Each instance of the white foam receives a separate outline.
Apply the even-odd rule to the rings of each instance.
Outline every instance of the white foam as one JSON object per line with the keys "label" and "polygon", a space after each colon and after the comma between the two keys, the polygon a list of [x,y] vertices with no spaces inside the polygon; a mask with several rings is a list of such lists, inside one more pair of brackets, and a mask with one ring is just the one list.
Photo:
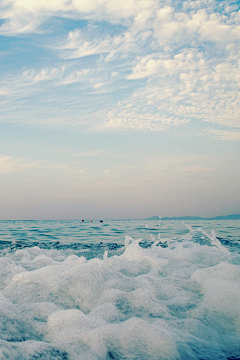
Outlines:
{"label": "white foam", "polygon": [[144,249],[139,246],[139,242],[142,240],[140,239],[133,241],[126,249],[124,253],[120,256],[121,258],[129,260],[130,262],[136,266],[140,266],[143,270],[143,272],[148,271],[149,271],[152,266],[158,266],[160,267],[168,265],[168,260],[164,259],[160,258],[162,259],[157,258],[157,256],[154,251],[146,249]]}
{"label": "white foam", "polygon": [[23,267],[19,264],[15,263],[14,261],[7,257],[1,257],[0,260],[0,289],[3,289],[9,282],[15,274],[26,271],[24,267]]}
{"label": "white foam", "polygon": [[[195,230],[190,229],[190,233],[179,241],[159,238],[151,247],[144,248],[139,245],[141,239],[126,238],[124,252],[119,255],[111,256],[111,252],[102,254],[100,258],[88,260],[63,250],[43,250],[35,247],[4,254],[0,259],[1,281],[2,293],[0,293],[0,358],[15,360],[38,358],[49,359],[61,359],[68,358],[72,360],[85,359],[164,359],[175,360],[189,358],[199,360],[207,353],[210,359],[229,357],[235,355],[240,341],[240,266],[236,264],[239,259],[239,254],[227,253],[213,243],[201,245],[201,241],[206,239],[206,234],[199,229]],[[167,247],[162,247],[162,242],[166,243]]]}
{"label": "white foam", "polygon": [[210,267],[197,270],[192,274],[191,278],[193,281],[197,281],[200,285],[204,284],[204,281],[210,278],[218,278],[226,280],[232,280],[240,282],[240,265],[236,265],[229,263],[221,261],[217,265]]}
{"label": "white foam", "polygon": [[125,248],[127,248],[129,246],[130,242],[134,241],[133,240],[133,238],[127,235],[125,237]]}
{"label": "white foam", "polygon": [[84,334],[89,330],[102,326],[105,322],[96,317],[89,315],[85,315],[82,311],[75,309],[65,310],[57,311],[50,315],[47,322],[48,328],[48,337],[51,341],[55,342],[64,341],[74,342],[79,341]]}

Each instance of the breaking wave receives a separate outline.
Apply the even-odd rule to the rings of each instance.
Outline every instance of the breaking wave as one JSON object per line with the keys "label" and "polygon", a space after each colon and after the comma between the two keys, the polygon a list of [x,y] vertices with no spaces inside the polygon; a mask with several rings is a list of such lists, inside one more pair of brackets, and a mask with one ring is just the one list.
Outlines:
{"label": "breaking wave", "polygon": [[1,242],[0,274],[0,359],[63,359],[67,360],[84,359],[164,359],[168,360],[203,359],[240,359],[240,257],[238,244],[234,247],[217,238],[213,230],[210,236],[200,228],[194,230],[188,225],[188,233],[178,239],[164,238],[152,234],[149,241],[126,236],[125,244],[115,243],[82,243],[40,242],[36,245],[27,241]]}

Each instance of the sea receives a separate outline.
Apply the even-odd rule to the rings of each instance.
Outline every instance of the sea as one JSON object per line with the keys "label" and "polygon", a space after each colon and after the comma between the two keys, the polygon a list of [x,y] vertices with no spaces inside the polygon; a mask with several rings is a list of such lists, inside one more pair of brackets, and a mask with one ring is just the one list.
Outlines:
{"label": "sea", "polygon": [[19,360],[80,360],[128,359],[149,360],[240,360],[240,220],[209,220],[187,221],[156,220],[92,221],[0,221],[0,360]]}

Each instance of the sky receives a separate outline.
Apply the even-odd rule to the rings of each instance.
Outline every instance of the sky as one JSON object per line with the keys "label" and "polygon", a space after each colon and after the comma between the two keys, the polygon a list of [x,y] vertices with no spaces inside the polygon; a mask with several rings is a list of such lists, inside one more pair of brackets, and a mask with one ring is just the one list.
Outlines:
{"label": "sky", "polygon": [[240,94],[239,90],[240,80],[240,1],[197,0],[193,1],[159,0],[0,0],[0,219],[142,219],[153,215],[168,216],[213,216],[240,213]]}

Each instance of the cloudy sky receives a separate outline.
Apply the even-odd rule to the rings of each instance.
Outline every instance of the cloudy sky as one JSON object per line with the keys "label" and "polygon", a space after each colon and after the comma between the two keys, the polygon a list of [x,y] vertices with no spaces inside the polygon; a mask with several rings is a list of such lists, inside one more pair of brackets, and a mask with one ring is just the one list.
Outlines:
{"label": "cloudy sky", "polygon": [[239,1],[201,0],[191,1],[163,0],[1,0],[0,8],[0,219],[105,219],[144,218],[155,214],[165,216],[180,216],[184,215],[211,216],[240,213],[240,95],[240,59],[239,55],[240,21]]}

